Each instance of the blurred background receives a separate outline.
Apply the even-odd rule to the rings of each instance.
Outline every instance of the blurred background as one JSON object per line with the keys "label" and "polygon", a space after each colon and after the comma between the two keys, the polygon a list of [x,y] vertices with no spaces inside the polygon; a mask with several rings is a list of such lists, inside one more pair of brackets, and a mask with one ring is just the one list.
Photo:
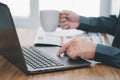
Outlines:
{"label": "blurred background", "polygon": [[14,22],[17,28],[26,27],[31,28],[40,27],[40,19],[39,12],[40,10],[49,9],[53,9],[61,11],[64,10],[71,10],[75,12],[80,15],[87,16],[89,17],[90,16],[96,17],[101,16],[109,16],[111,14],[119,14],[117,13],[118,11],[118,6],[119,8],[118,0],[0,0],[0,2],[1,2],[8,5],[10,9],[13,16]]}
{"label": "blurred background", "polygon": [[38,27],[40,25],[39,12],[40,10],[49,9],[53,9],[61,11],[66,9],[67,10],[71,10],[81,15],[86,16],[96,16],[94,17],[101,16],[108,16],[110,14],[116,14],[118,5],[117,7],[118,2],[117,1],[119,0],[0,0],[0,2],[7,4],[9,7],[13,16],[15,23],[16,26],[19,27]]}

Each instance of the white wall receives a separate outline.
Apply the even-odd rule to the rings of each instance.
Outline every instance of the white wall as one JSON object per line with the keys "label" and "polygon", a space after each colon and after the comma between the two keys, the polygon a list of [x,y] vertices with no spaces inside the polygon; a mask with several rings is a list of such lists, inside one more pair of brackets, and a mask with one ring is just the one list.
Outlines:
{"label": "white wall", "polygon": [[101,15],[102,16],[108,16],[110,13],[111,0],[11,0],[13,1],[9,0],[0,0],[0,2],[3,2],[9,5],[10,8],[14,18],[15,24],[18,27],[38,27],[40,24],[39,14],[39,10],[44,9],[56,9],[60,11],[65,9],[74,11],[75,12],[81,15],[86,16],[94,16],[96,17]]}
{"label": "white wall", "polygon": [[14,21],[14,22],[17,28],[18,27],[38,27],[40,25],[39,14],[39,0],[0,0],[0,2],[1,2],[8,5],[11,11]]}
{"label": "white wall", "polygon": [[111,14],[115,14],[118,15],[120,10],[120,0],[111,0]]}
{"label": "white wall", "polygon": [[60,11],[65,10],[71,10],[81,15],[86,16],[96,16],[96,17],[100,15],[100,0],[39,0],[40,8],[39,6],[40,10],[47,9],[55,9]]}

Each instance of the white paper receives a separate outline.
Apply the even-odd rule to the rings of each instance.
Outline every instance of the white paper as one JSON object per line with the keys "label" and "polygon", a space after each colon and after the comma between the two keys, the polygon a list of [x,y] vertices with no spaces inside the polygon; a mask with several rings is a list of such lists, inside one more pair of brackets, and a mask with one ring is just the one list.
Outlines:
{"label": "white paper", "polygon": [[45,32],[40,28],[39,27],[38,32],[35,39],[34,44],[43,44],[56,45],[61,46],[74,38],[77,37],[81,38],[88,41],[98,44],[105,44],[105,42],[103,38],[100,33],[87,33],[81,30],[71,29],[65,30],[61,30],[63,29],[59,28],[54,32]]}

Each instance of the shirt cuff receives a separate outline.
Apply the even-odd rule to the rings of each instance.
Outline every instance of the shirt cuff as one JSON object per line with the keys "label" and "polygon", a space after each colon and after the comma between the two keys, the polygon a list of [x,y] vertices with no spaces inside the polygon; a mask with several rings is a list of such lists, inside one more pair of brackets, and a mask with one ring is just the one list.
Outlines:
{"label": "shirt cuff", "polygon": [[97,44],[96,50],[94,58],[95,62],[96,61],[102,62],[107,64],[111,59],[111,56],[109,56],[110,52],[110,49],[107,49],[110,47],[99,44]]}
{"label": "shirt cuff", "polygon": [[89,19],[87,17],[81,16],[80,17],[80,24],[78,28],[76,29],[79,29],[87,31],[88,29]]}

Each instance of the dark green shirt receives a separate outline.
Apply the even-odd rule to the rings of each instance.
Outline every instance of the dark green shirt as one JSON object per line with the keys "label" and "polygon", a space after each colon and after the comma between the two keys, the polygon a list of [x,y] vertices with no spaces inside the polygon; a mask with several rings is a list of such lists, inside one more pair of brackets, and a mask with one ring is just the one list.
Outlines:
{"label": "dark green shirt", "polygon": [[104,64],[109,65],[120,68],[120,16],[118,17],[114,16],[116,15],[112,15],[108,17],[97,17],[99,18],[93,17],[86,17],[80,16],[80,26],[76,29],[79,29],[90,32],[98,32],[107,33],[113,35],[115,37],[112,44],[112,47],[99,44],[97,44],[96,52],[95,55],[94,60],[102,62]]}

